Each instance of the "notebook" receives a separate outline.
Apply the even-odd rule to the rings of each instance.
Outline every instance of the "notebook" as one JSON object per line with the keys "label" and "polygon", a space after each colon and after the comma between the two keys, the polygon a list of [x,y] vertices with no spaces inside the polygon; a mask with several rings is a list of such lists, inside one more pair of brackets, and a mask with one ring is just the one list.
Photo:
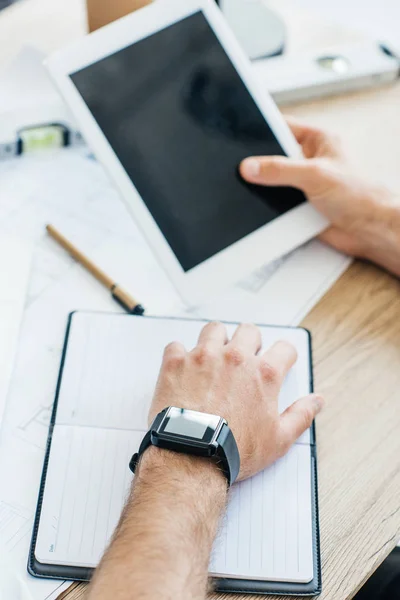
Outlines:
{"label": "notebook", "polygon": [[[117,314],[78,312],[70,315],[50,429],[28,566],[29,571],[35,576],[87,580],[98,563],[117,524],[133,478],[128,466],[132,454],[136,451],[147,428],[147,416],[165,345],[174,340],[181,341],[188,350],[195,346],[204,321],[184,319],[141,317]],[[233,485],[227,510],[214,545],[209,569],[219,590],[269,593],[318,594],[321,586],[318,530],[315,433],[313,427],[302,435],[286,456],[251,479]],[[305,329],[261,326],[264,349],[279,339],[286,339],[297,347],[298,361],[285,380],[279,399],[281,412],[296,399],[309,393],[312,388],[311,338]],[[228,335],[232,334],[236,325],[227,323]]]}

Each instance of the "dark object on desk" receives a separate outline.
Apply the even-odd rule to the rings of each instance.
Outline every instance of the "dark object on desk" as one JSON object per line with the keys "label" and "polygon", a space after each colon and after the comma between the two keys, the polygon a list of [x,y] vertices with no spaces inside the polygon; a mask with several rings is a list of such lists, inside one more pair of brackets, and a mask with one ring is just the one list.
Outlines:
{"label": "dark object on desk", "polygon": [[400,598],[400,547],[396,547],[391,553],[373,574],[354,598],[354,600],[394,600]]}
{"label": "dark object on desk", "polygon": [[55,228],[49,224],[46,229],[53,239],[60,245],[76,260],[98,280],[102,284],[110,291],[112,296],[127,313],[135,315],[143,315],[145,311],[144,307],[139,303],[134,298],[98,267],[87,257],[81,252],[70,242]]}
{"label": "dark object on desk", "polygon": [[123,288],[114,283],[110,290],[113,297],[121,306],[124,310],[130,314],[142,316],[145,311],[144,307],[140,304],[137,304],[136,302]]}

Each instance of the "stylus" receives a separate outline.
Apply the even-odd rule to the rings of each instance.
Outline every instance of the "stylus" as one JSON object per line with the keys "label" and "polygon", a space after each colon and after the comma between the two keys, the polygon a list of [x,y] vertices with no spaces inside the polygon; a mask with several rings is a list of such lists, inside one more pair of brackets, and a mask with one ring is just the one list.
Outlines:
{"label": "stylus", "polygon": [[110,291],[113,297],[128,313],[136,315],[143,315],[145,311],[144,307],[133,297],[97,266],[85,255],[79,250],[68,240],[53,226],[49,224],[45,228],[50,236],[101,283]]}

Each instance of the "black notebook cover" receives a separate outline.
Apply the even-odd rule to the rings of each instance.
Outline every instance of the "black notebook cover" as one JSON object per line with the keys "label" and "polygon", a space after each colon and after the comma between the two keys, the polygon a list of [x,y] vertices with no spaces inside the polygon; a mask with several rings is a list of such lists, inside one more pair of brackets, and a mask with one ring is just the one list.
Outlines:
{"label": "black notebook cover", "polygon": [[[233,578],[214,578],[214,586],[217,591],[225,592],[272,595],[300,596],[318,596],[322,590],[319,527],[318,503],[317,461],[315,423],[312,424],[310,448],[311,456],[312,514],[313,530],[313,552],[314,574],[313,580],[307,583],[276,582]],[[68,320],[53,408],[41,480],[27,568],[29,573],[35,577],[86,582],[90,580],[94,570],[90,568],[64,565],[44,564],[38,561],[35,556],[35,549],[40,519],[48,465],[51,449],[52,435],[56,420],[58,400],[62,379],[65,360],[68,350],[68,343],[71,324],[74,313],[70,313]],[[313,381],[311,333],[307,331],[309,337],[310,367],[310,393],[314,390]],[[156,319],[159,317],[141,317],[133,316],[130,318],[149,318]]]}

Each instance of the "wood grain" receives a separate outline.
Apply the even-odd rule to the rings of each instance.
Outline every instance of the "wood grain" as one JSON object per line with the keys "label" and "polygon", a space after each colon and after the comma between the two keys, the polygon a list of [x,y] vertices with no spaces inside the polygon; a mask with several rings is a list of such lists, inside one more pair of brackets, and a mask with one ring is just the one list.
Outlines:
{"label": "wood grain", "polygon": [[[327,404],[317,423],[319,466],[319,487],[323,577],[322,600],[349,600],[390,551],[400,536],[400,285],[397,280],[370,265],[355,263],[305,319],[304,323],[313,333],[316,389],[326,395]],[[329,128],[341,136],[350,160],[363,176],[384,181],[400,192],[400,117],[400,83],[389,87],[316,101],[292,107],[286,111],[321,126]],[[14,56],[22,45],[29,42],[48,52],[83,34],[85,27],[84,3],[79,0],[23,0],[3,12],[0,21],[1,63]],[[361,39],[343,28],[297,10],[287,1],[270,0],[283,15],[289,31],[288,54]],[[62,600],[84,600],[86,586],[74,583],[68,592],[61,595]],[[214,595],[211,600],[251,600],[251,596]]]}
{"label": "wood grain", "polygon": [[[326,407],[317,420],[320,515],[323,574],[323,592],[320,600],[345,600],[350,599],[395,545],[400,536],[400,403],[399,399],[400,379],[400,282],[389,275],[370,265],[355,262],[331,290],[306,318],[303,324],[312,331],[316,389],[326,396]],[[65,596],[65,600],[82,600],[85,596],[85,585],[75,585],[73,590]],[[226,594],[212,594],[209,600],[226,600],[234,596]],[[250,600],[253,596],[235,595],[236,600]]]}
{"label": "wood grain", "polygon": [[[302,323],[312,331],[316,389],[327,397],[327,405],[317,422],[319,468],[319,489],[323,584],[322,600],[350,600],[400,539],[400,282],[372,265],[355,262]],[[298,105],[286,111],[323,127],[328,127],[341,137],[350,161],[363,177],[383,181],[400,193],[400,120],[397,115],[400,102],[400,84],[383,88]],[[67,596],[68,600],[84,599],[84,586],[78,586]],[[226,600],[230,595],[213,594],[212,600]],[[252,596],[234,596],[239,600],[250,600]]]}
{"label": "wood grain", "polygon": [[[327,405],[317,422],[319,469],[319,490],[323,583],[322,600],[350,600],[400,539],[400,282],[372,265],[355,262],[302,323],[312,331],[316,389],[326,395]],[[400,120],[398,116],[400,101],[400,84],[388,87],[295,106],[286,111],[323,127],[328,127],[341,137],[350,161],[363,177],[387,182],[395,190],[400,191]],[[65,600],[83,600],[86,586],[76,586]],[[233,597],[226,594],[213,594],[209,600],[226,600]],[[252,596],[234,595],[236,600],[251,600]]]}

